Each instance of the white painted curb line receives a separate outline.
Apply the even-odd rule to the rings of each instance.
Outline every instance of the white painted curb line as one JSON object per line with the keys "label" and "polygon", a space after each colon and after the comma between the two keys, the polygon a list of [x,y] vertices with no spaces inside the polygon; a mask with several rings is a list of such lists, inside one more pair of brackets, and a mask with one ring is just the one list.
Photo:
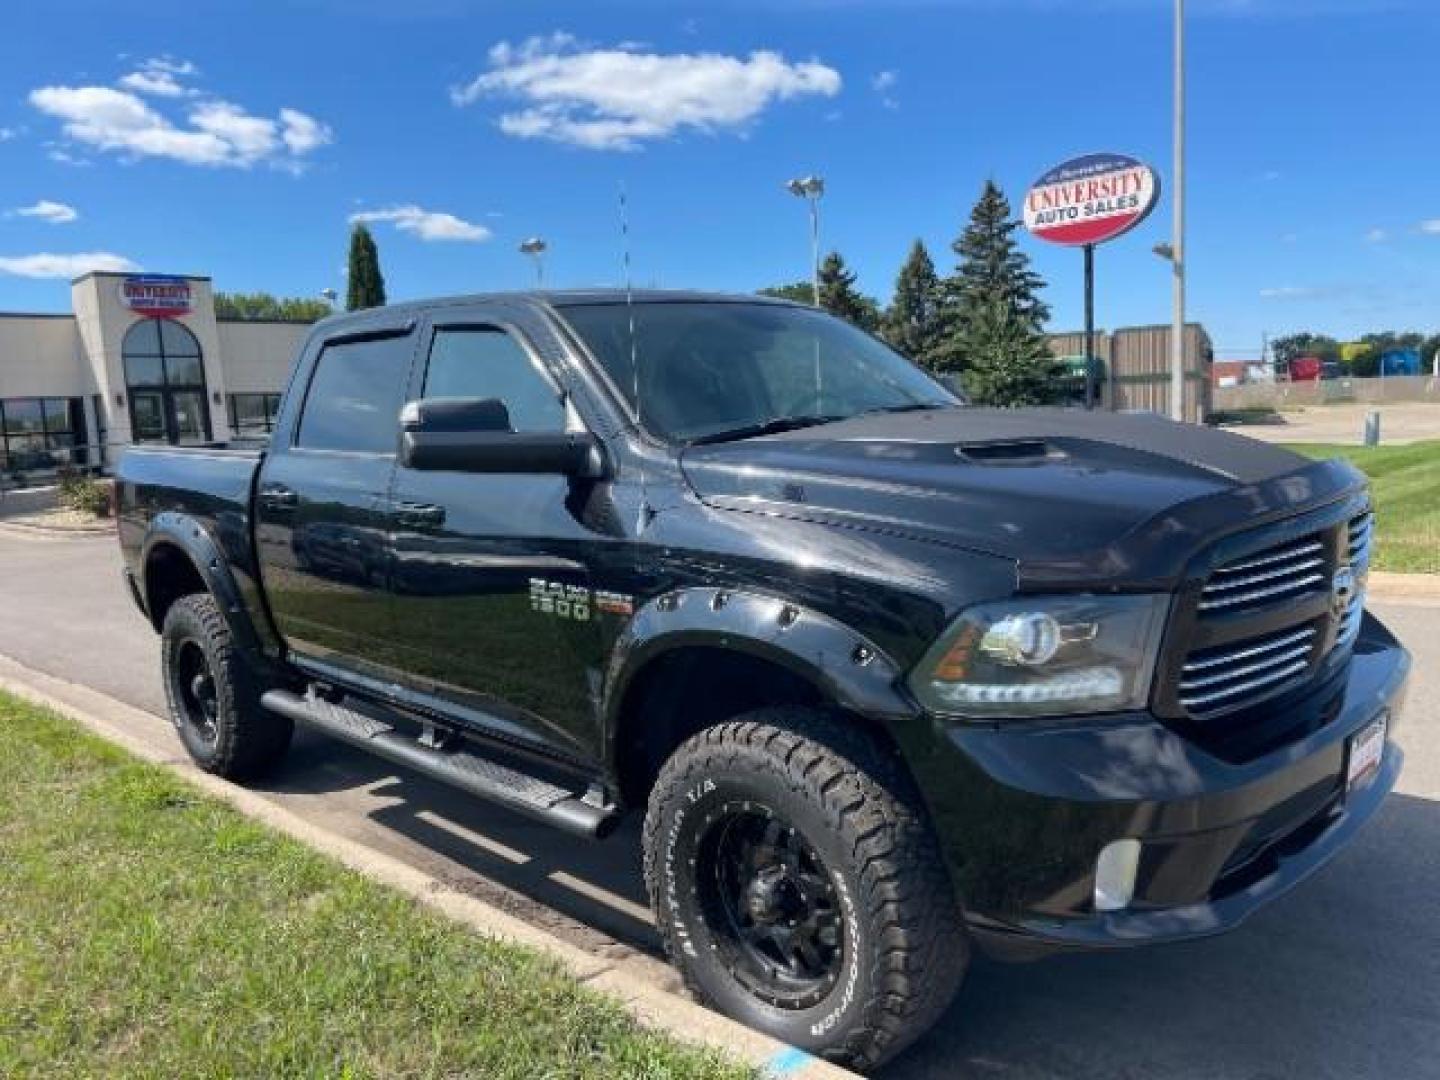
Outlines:
{"label": "white painted curb line", "polygon": [[248,790],[202,772],[165,745],[137,734],[160,725],[170,731],[168,722],[91,689],[46,675],[0,654],[0,690],[60,714],[145,761],[166,767],[247,815],[372,878],[409,895],[453,919],[491,937],[537,950],[557,961],[577,980],[619,1000],[639,1022],[682,1041],[714,1048],[751,1065],[773,1080],[840,1080],[858,1075],[755,1031],[643,979],[625,964],[592,955],[546,932],[458,890],[393,857],[326,830]]}

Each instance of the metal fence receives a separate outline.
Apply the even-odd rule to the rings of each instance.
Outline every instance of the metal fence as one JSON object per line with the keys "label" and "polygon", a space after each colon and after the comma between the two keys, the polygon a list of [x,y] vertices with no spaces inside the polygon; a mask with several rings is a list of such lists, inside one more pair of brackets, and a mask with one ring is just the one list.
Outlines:
{"label": "metal fence", "polygon": [[1229,387],[1218,387],[1213,390],[1213,407],[1218,413],[1272,409],[1277,411],[1351,402],[1365,403],[1440,402],[1440,381],[1432,376],[1379,376],[1367,378],[1347,378],[1298,382],[1252,383]]}

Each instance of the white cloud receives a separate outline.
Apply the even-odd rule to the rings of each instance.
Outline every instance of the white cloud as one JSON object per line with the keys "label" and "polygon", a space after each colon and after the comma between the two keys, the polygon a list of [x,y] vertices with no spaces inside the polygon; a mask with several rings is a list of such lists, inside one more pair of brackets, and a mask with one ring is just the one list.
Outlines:
{"label": "white cloud", "polygon": [[92,271],[125,272],[137,271],[141,267],[127,258],[107,252],[93,252],[74,254],[60,254],[40,253],[22,256],[0,256],[0,273],[32,278],[73,278]]}
{"label": "white cloud", "polygon": [[365,223],[386,222],[393,223],[397,229],[413,234],[426,241],[485,241],[492,235],[489,229],[469,222],[449,213],[426,210],[413,204],[358,212],[350,216],[351,223]]}
{"label": "white cloud", "polygon": [[898,74],[892,70],[882,70],[871,78],[871,88],[880,96],[882,104],[889,109],[899,109],[899,103],[893,92],[898,82]]}
{"label": "white cloud", "polygon": [[53,200],[41,199],[32,205],[14,209],[11,213],[17,216],[30,217],[54,224],[68,223],[77,220],[79,214],[73,207]]}
{"label": "white cloud", "polygon": [[1366,242],[1373,244],[1383,243],[1389,239],[1389,231],[1383,228],[1377,227],[1369,230],[1365,233],[1365,237]]}
{"label": "white cloud", "polygon": [[0,143],[6,142],[18,137],[19,133],[17,129],[6,127],[0,127]]}
{"label": "white cloud", "polygon": [[295,109],[286,107],[280,109],[281,137],[292,154],[302,156],[322,146],[333,142],[333,133],[330,128],[308,115]]}
{"label": "white cloud", "polygon": [[519,43],[500,42],[489,51],[489,70],[451,92],[456,105],[469,105],[486,96],[516,101],[522,106],[499,116],[500,130],[517,138],[553,140],[595,150],[635,150],[645,141],[669,138],[685,127],[705,132],[742,129],[774,103],[806,96],[834,97],[842,87],[839,72],[817,61],[790,63],[774,51],[757,51],[744,58],[714,53],[663,54],[615,48],[586,48],[571,35],[559,33]]}
{"label": "white cloud", "polygon": [[1420,231],[1427,234],[1436,235],[1440,235],[1440,218],[1435,218],[1422,221],[1419,226]]}
{"label": "white cloud", "polygon": [[167,73],[153,73],[139,71],[128,74],[119,79],[117,84],[124,89],[147,95],[165,97],[181,97],[191,92]]}
{"label": "white cloud", "polygon": [[1298,300],[1315,299],[1331,294],[1333,290],[1315,287],[1297,286],[1280,286],[1260,289],[1259,295],[1262,299],[1281,300]]}
{"label": "white cloud", "polygon": [[167,56],[144,60],[137,69],[118,80],[118,85],[127,90],[146,95],[162,97],[181,97],[194,95],[199,92],[183,85],[179,79],[197,74],[198,70],[194,64],[188,61],[178,61]]}
{"label": "white cloud", "polygon": [[132,92],[102,86],[47,86],[33,90],[28,98],[35,109],[61,120],[65,136],[75,144],[132,157],[161,157],[197,165],[247,168],[262,162],[297,169],[305,155],[333,139],[329,128],[305,114],[290,108],[281,109],[278,120],[250,114],[240,106],[220,100],[207,100],[189,106],[183,127]]}

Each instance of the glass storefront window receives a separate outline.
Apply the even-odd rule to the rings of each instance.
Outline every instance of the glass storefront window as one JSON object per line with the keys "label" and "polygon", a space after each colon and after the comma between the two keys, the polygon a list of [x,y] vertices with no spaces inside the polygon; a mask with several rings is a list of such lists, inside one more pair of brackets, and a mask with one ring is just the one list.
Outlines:
{"label": "glass storefront window", "polygon": [[0,470],[10,474],[50,470],[76,461],[75,447],[83,442],[84,422],[81,400],[66,398],[13,398],[0,401]]}
{"label": "glass storefront window", "polygon": [[136,442],[203,442],[210,438],[210,423],[204,370],[199,342],[187,328],[173,320],[145,319],[130,326],[122,344],[122,356],[130,402],[132,434]]}
{"label": "glass storefront window", "polygon": [[231,425],[237,434],[243,436],[255,436],[267,434],[273,430],[280,399],[279,394],[237,393],[229,396],[229,412]]}
{"label": "glass storefront window", "polygon": [[41,398],[25,398],[23,399],[9,399],[6,403],[4,415],[5,419],[5,432],[10,435],[44,431],[44,415]]}

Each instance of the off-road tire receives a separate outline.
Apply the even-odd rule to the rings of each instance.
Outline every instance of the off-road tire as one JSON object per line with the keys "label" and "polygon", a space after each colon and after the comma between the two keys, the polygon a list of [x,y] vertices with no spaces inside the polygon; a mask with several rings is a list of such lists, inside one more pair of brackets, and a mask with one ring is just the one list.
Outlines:
{"label": "off-road tire", "polygon": [[[668,953],[693,995],[743,1023],[838,1063],[865,1069],[887,1060],[925,1033],[952,1000],[969,962],[969,944],[954,891],[912,781],[897,758],[843,720],[802,708],[761,709],[703,731],[683,743],[663,765],[650,799],[644,829],[644,867],[651,903]],[[718,890],[715,881],[702,881],[707,824],[734,812],[737,806],[764,806],[796,828],[819,856],[837,888],[846,944],[837,981],[813,1007],[781,1009],[753,994],[732,971],[706,917],[700,890]]]}
{"label": "off-road tire", "polygon": [[[162,630],[162,672],[170,717],[191,758],[204,771],[229,779],[239,780],[254,777],[269,769],[285,755],[293,734],[293,721],[265,710],[258,701],[264,688],[244,654],[235,646],[229,626],[212,597],[206,594],[191,594],[176,601],[167,613]],[[187,715],[186,679],[181,675],[182,654],[198,648],[213,679],[213,737],[205,737]]]}

